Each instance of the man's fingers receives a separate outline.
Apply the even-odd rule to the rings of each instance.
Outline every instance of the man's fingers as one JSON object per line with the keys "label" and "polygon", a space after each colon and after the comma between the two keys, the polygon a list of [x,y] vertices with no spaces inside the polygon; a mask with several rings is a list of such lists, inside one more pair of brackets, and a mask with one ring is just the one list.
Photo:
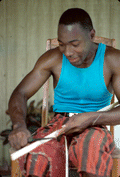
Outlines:
{"label": "man's fingers", "polygon": [[27,145],[28,141],[28,137],[25,136],[27,135],[23,133],[22,135],[21,142],[21,147],[25,147],[23,146]]}
{"label": "man's fingers", "polygon": [[9,141],[10,145],[16,149],[19,149],[19,145],[18,140],[15,135],[11,135],[9,138]]}
{"label": "man's fingers", "polygon": [[67,135],[74,133],[79,132],[79,133],[83,131],[83,130],[84,129],[79,126],[75,126],[77,127],[69,128],[69,127],[65,129],[67,130],[64,130],[64,134]]}
{"label": "man's fingers", "polygon": [[14,147],[14,145],[13,141],[9,135],[9,138],[8,139],[11,146]]}
{"label": "man's fingers", "polygon": [[65,134],[71,130],[71,128],[70,127],[66,127],[64,128],[63,128],[59,135]]}
{"label": "man's fingers", "polygon": [[9,139],[10,145],[16,149],[20,149],[20,148],[25,146],[26,144],[27,146],[28,140],[29,136],[30,138],[30,133],[28,132],[16,132],[18,133],[13,134],[15,133],[9,135]]}

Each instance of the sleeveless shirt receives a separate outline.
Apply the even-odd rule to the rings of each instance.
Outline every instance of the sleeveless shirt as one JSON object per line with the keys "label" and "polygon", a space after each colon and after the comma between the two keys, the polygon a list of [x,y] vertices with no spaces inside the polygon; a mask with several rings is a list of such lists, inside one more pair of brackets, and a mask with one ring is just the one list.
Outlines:
{"label": "sleeveless shirt", "polygon": [[72,65],[63,53],[62,66],[60,77],[56,87],[54,90],[54,100],[53,111],[56,112],[66,112],[79,113],[96,111],[110,104],[111,98],[112,98],[112,94],[108,91],[106,86],[105,84],[103,71],[104,61],[104,56],[106,48],[106,45],[99,43],[97,51],[95,57],[92,63],[89,67],[85,68],[78,68]]}

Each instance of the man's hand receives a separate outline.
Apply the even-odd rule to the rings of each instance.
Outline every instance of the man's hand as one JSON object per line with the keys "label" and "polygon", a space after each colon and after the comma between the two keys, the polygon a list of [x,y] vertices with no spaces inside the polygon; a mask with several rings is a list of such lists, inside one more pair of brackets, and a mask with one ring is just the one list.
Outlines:
{"label": "man's hand", "polygon": [[70,117],[69,121],[65,124],[65,126],[62,131],[61,134],[65,133],[66,135],[71,134],[77,132],[81,133],[82,132],[88,127],[93,125],[92,124],[95,119],[97,115],[97,113],[89,112],[91,113],[83,113],[75,115],[71,116],[73,117]]}
{"label": "man's hand", "polygon": [[25,144],[26,146],[28,142],[28,138],[32,135],[31,134],[27,129],[26,127],[22,126],[19,127],[13,130],[10,134],[8,140],[9,138],[9,142],[11,146],[18,150],[19,149],[25,146]]}

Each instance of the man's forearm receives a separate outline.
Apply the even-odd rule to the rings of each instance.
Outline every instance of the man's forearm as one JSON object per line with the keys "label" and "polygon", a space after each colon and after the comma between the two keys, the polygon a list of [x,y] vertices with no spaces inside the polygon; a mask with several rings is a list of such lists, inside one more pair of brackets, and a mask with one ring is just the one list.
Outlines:
{"label": "man's forearm", "polygon": [[94,125],[114,125],[112,126],[120,124],[120,106],[117,106],[117,107],[110,110],[109,111],[99,112],[98,115],[99,116],[98,121],[96,117],[96,123],[95,121]]}
{"label": "man's forearm", "polygon": [[12,119],[13,129],[18,127],[21,126],[25,126],[26,128],[25,118],[26,120],[27,106],[27,100],[24,95],[17,91],[14,91],[10,99],[9,104],[8,110],[10,115],[11,121]]}

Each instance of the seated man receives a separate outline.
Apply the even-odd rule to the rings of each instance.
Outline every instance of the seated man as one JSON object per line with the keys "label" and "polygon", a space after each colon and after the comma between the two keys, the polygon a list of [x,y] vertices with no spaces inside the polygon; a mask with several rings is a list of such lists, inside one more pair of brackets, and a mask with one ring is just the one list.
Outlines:
{"label": "seated man", "polygon": [[[69,162],[78,169],[78,173],[83,177],[109,177],[112,169],[112,159],[111,154],[114,149],[114,143],[110,132],[106,129],[106,125],[115,125],[120,124],[120,108],[119,106],[107,112],[95,112],[111,103],[113,90],[119,101],[120,99],[120,51],[111,47],[105,45],[101,43],[99,44],[94,43],[95,31],[90,17],[86,11],[78,8],[72,8],[64,12],[59,20],[58,29],[58,35],[59,47],[48,51],[39,58],[33,69],[22,81],[13,92],[9,102],[9,111],[13,126],[13,130],[9,137],[10,144],[15,148],[19,149],[27,144],[31,133],[27,130],[25,121],[26,117],[27,100],[38,91],[45,82],[51,75],[53,76],[54,94],[54,111],[56,116],[52,119],[48,125],[43,128],[38,129],[34,138],[41,138],[60,128],[64,124],[66,125],[63,131],[63,133],[67,136],[69,148]],[[59,140],[54,139],[45,144],[38,147],[24,157],[20,158],[20,165],[22,170],[25,169],[26,176],[38,176],[65,177],[65,157],[64,138],[63,134]],[[70,117],[65,117],[65,113],[71,113],[79,113]]]}

